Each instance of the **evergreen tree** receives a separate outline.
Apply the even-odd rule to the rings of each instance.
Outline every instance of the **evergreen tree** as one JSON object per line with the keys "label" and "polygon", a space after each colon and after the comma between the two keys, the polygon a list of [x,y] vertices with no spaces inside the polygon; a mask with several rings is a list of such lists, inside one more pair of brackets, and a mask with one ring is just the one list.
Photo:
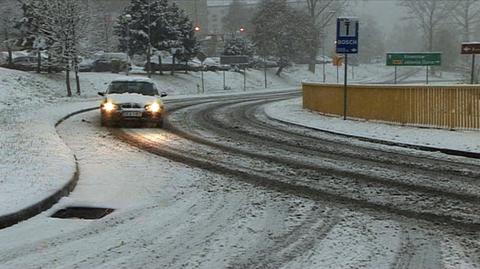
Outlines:
{"label": "evergreen tree", "polygon": [[[118,24],[115,29],[116,34],[119,36],[120,48],[125,51],[127,47],[128,35],[130,39],[128,45],[129,55],[138,54],[147,54],[147,64],[149,67],[151,53],[149,44],[150,42],[152,48],[160,51],[175,48],[182,48],[184,52],[181,59],[189,58],[197,51],[197,43],[194,34],[193,24],[183,10],[178,7],[175,3],[169,4],[168,0],[132,0],[118,19]],[[128,14],[132,19],[128,21],[123,19]]]}
{"label": "evergreen tree", "polygon": [[234,36],[228,39],[227,39],[224,46],[224,50],[223,54],[226,55],[244,55],[253,56],[254,52],[254,48],[253,45],[250,40],[249,41],[246,37],[240,36]]}

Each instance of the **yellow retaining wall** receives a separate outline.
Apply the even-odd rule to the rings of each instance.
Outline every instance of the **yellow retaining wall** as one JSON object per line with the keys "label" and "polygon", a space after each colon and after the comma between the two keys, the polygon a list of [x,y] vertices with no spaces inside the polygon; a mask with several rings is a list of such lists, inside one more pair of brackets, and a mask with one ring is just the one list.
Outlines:
{"label": "yellow retaining wall", "polygon": [[[421,126],[455,129],[480,129],[480,87],[464,85],[440,86],[380,85],[348,85],[347,117]],[[336,85],[312,83],[303,83],[303,107],[326,114],[343,115],[343,85]]]}

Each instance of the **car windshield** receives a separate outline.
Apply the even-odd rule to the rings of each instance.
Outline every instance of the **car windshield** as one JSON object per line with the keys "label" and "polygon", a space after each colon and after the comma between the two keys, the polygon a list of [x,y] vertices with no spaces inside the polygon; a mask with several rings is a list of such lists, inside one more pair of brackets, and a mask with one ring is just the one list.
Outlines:
{"label": "car windshield", "polygon": [[151,96],[158,95],[158,92],[153,83],[146,82],[124,81],[121,82],[112,82],[108,90],[109,95],[110,94],[134,93]]}

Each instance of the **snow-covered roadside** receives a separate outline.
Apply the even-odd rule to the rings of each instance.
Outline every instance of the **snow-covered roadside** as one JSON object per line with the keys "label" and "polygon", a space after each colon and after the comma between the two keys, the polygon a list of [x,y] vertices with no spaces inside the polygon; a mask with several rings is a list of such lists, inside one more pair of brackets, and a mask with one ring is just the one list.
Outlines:
{"label": "snow-covered roadside", "polygon": [[322,130],[327,130],[332,132],[393,142],[398,143],[424,146],[480,153],[480,132],[476,131],[454,131],[435,129],[427,129],[386,124],[362,121],[357,121],[349,120],[345,121],[337,117],[324,116],[318,113],[303,109],[301,97],[265,105],[265,111],[269,117],[296,124]]}
{"label": "snow-covered roadside", "polygon": [[67,114],[90,105],[86,102],[81,102],[69,105],[72,101],[61,97],[64,91],[61,81],[23,72],[2,69],[0,73],[1,88],[0,93],[0,120],[1,124],[0,141],[0,204],[0,216],[11,214],[34,204],[52,195],[66,185],[73,177],[75,170],[75,162],[73,154],[58,136],[54,128],[55,123]]}
{"label": "snow-covered roadside", "polygon": [[[65,90],[63,74],[40,75],[32,73],[0,68],[0,182],[0,217],[11,214],[37,203],[53,194],[63,187],[71,180],[76,168],[73,154],[56,133],[55,124],[66,115],[78,110],[98,106],[98,99],[97,91],[104,91],[109,82],[114,79],[124,77],[122,74],[98,73],[81,73],[82,95],[71,98],[65,97]],[[161,76],[155,75],[153,79],[161,89],[166,91],[170,94],[169,98],[174,99],[187,94],[196,94],[200,80],[200,73],[168,75]],[[227,79],[231,76],[235,76],[237,81],[238,87],[229,91],[223,91],[210,86],[212,82],[223,84],[223,73],[205,72],[206,92],[212,94],[238,93],[243,90],[243,79],[237,78],[240,74],[227,72]],[[247,75],[247,88],[249,92],[256,90],[258,79],[263,78],[263,71],[250,71]],[[285,77],[274,77],[268,85],[299,85],[296,75],[292,75],[292,81],[287,74]]]}

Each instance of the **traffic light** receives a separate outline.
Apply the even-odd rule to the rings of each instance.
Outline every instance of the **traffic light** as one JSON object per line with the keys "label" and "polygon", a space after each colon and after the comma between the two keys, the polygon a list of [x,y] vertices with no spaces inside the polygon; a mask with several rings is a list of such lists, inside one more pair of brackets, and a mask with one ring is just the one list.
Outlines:
{"label": "traffic light", "polygon": [[194,29],[194,31],[199,32],[200,31],[200,27],[199,26],[195,26]]}

